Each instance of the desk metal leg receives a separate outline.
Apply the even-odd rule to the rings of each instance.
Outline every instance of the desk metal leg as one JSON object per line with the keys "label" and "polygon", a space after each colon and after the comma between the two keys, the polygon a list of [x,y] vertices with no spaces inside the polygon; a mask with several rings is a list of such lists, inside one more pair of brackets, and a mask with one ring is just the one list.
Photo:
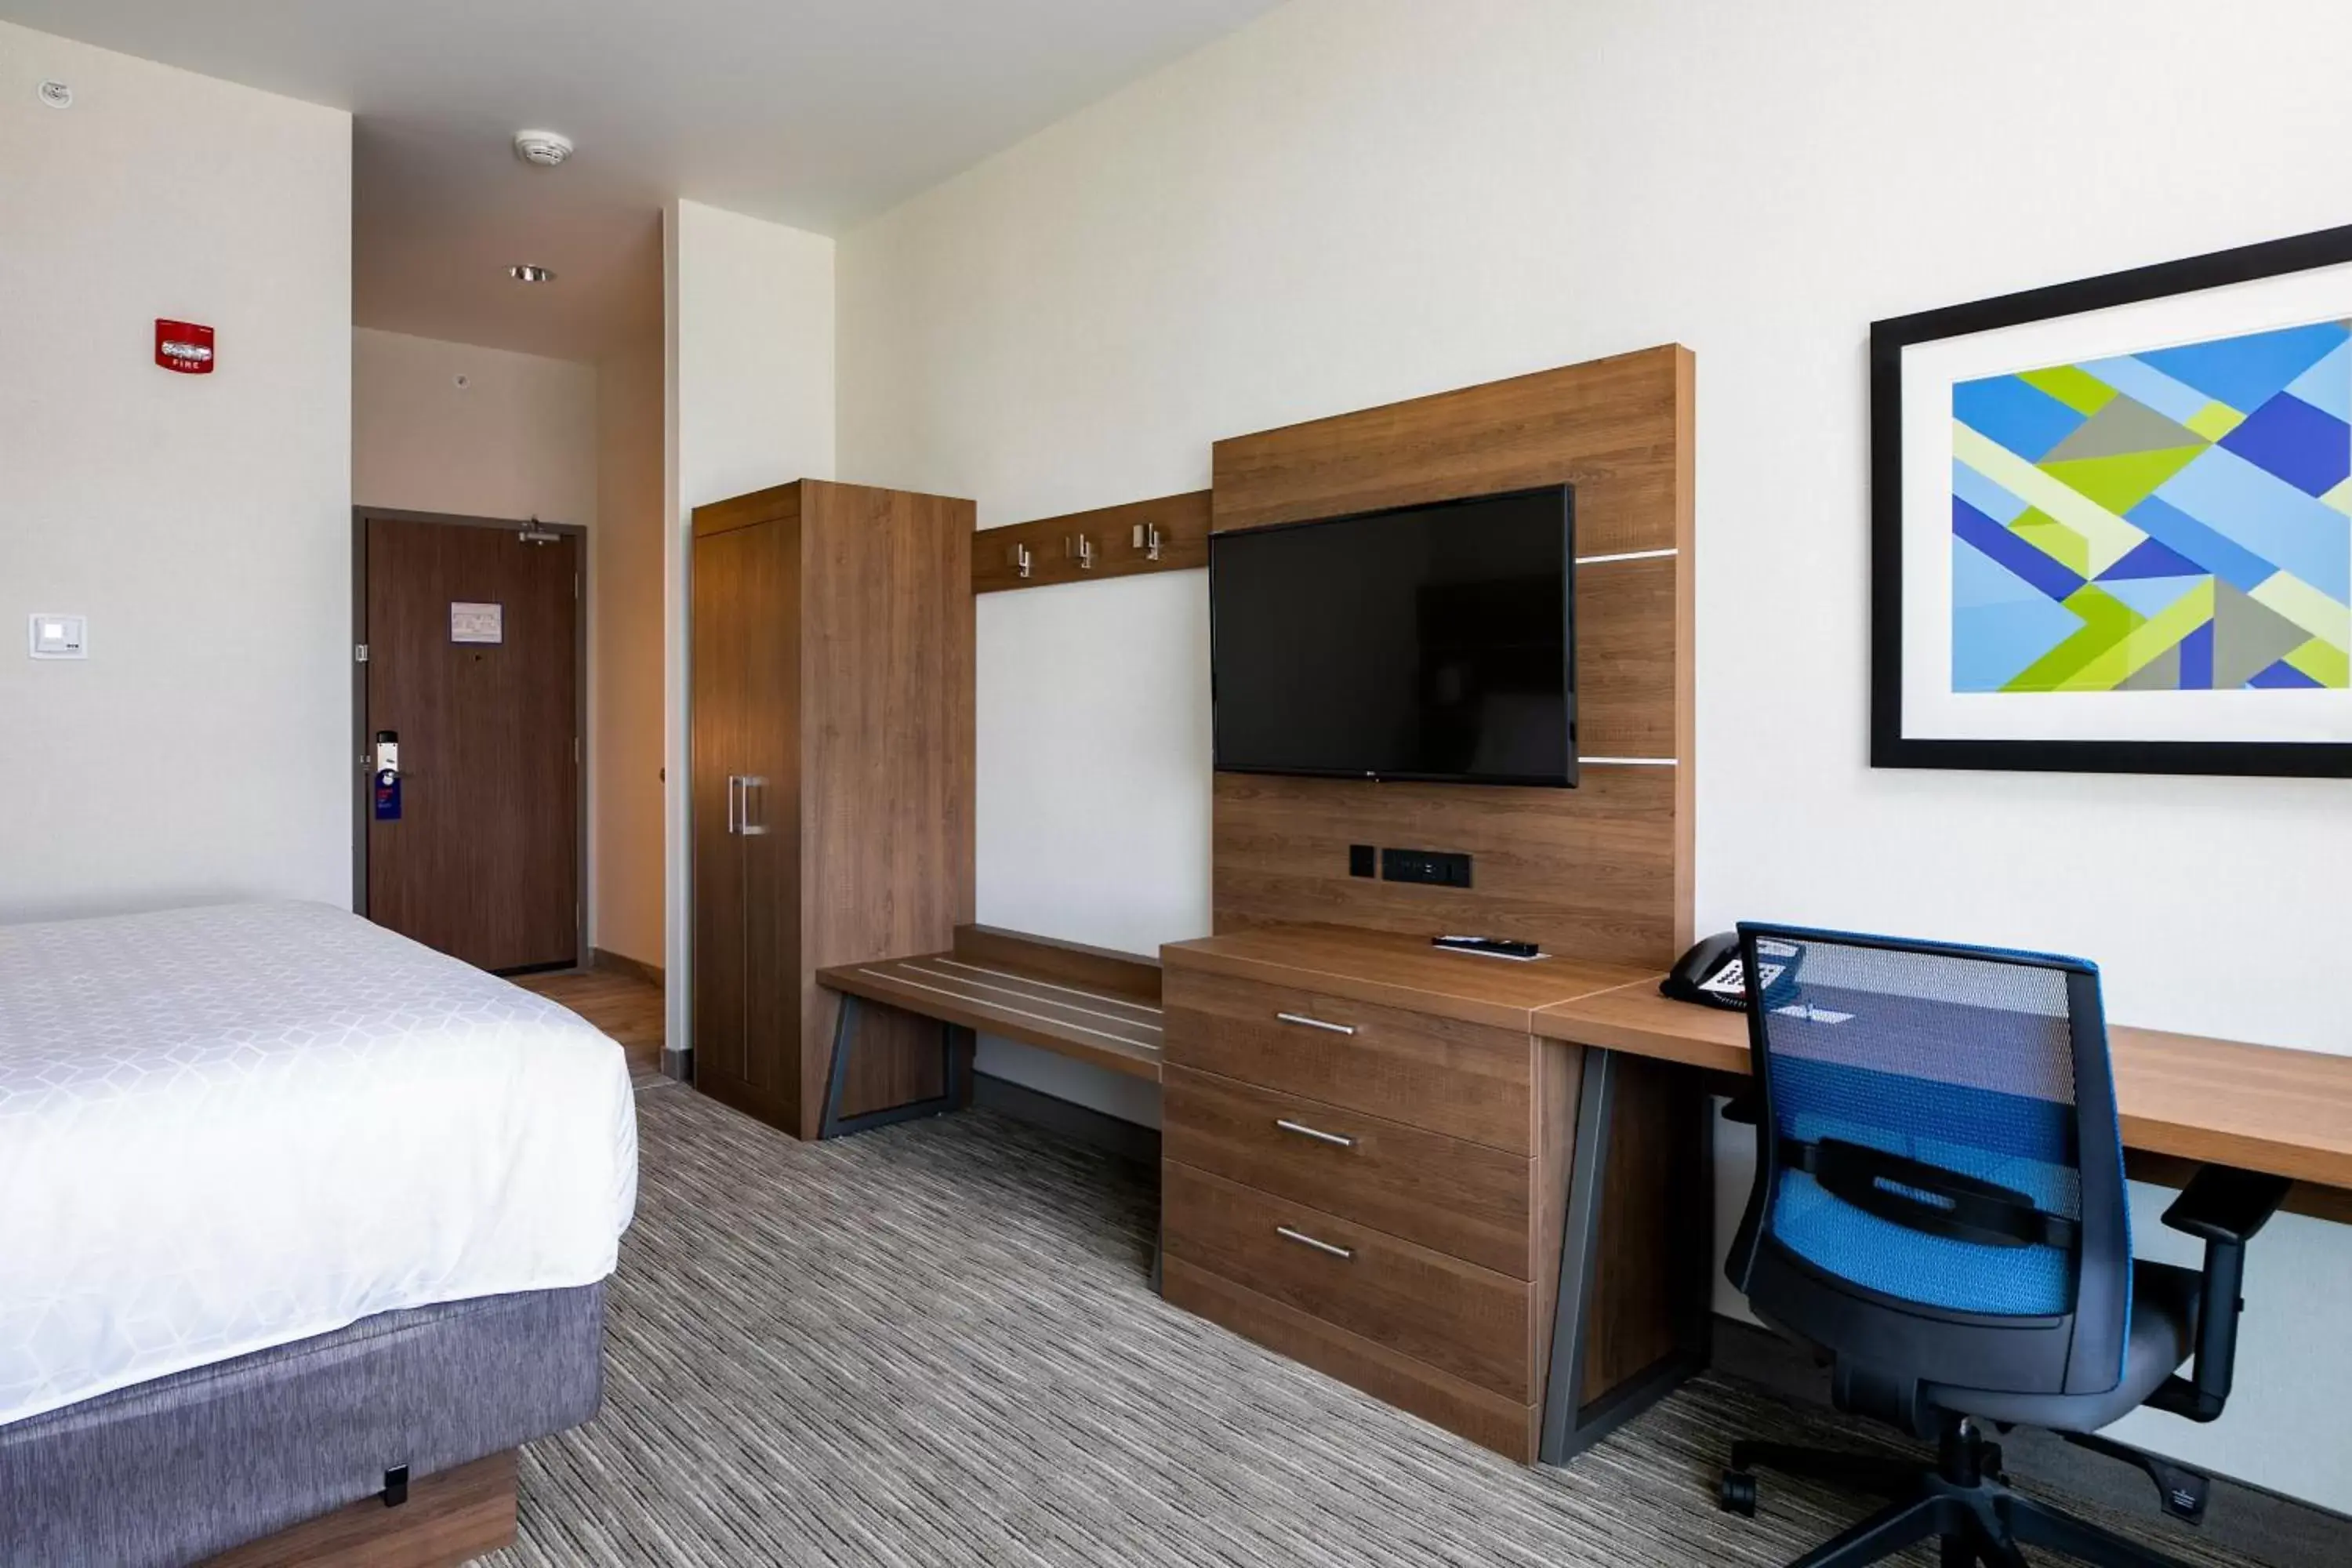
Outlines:
{"label": "desk metal leg", "polygon": [[969,1032],[950,1024],[941,1023],[943,1093],[938,1097],[852,1116],[844,1116],[841,1110],[847,1069],[857,1037],[858,998],[844,994],[838,1013],[827,1083],[824,1110],[818,1136],[824,1138],[852,1134],[898,1122],[950,1112],[960,1108],[963,1099],[961,1036]]}
{"label": "desk metal leg", "polygon": [[[1712,1225],[1693,1226],[1675,1255],[1677,1345],[1672,1352],[1590,1400],[1584,1398],[1585,1372],[1604,1266],[1601,1232],[1614,1128],[1624,1067],[1620,1052],[1584,1047],[1551,1345],[1538,1454],[1542,1464],[1560,1465],[1626,1419],[1646,1409],[1706,1365],[1707,1275],[1712,1264]],[[1712,1185],[1705,1180],[1693,1184],[1702,1193]],[[1698,1152],[1703,1162],[1709,1145],[1702,1141]]]}

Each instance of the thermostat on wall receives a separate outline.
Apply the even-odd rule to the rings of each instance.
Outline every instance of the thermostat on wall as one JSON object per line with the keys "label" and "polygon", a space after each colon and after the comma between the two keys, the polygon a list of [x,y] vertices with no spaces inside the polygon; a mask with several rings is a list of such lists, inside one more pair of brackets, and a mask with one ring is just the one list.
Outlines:
{"label": "thermostat on wall", "polygon": [[86,621],[84,616],[36,613],[29,617],[30,656],[37,659],[54,659],[82,658],[86,657]]}

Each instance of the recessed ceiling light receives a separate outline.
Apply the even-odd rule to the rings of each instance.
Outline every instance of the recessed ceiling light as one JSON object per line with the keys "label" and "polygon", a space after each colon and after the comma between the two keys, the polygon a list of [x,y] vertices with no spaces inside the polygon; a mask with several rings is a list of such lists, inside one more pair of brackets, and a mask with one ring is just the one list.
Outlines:
{"label": "recessed ceiling light", "polygon": [[508,268],[509,277],[522,283],[545,283],[554,281],[557,275],[551,269],[544,267],[530,264],[518,264]]}
{"label": "recessed ceiling light", "polygon": [[573,153],[573,144],[570,139],[557,132],[541,130],[526,130],[516,133],[513,143],[517,155],[524,161],[542,167],[554,167],[563,163]]}

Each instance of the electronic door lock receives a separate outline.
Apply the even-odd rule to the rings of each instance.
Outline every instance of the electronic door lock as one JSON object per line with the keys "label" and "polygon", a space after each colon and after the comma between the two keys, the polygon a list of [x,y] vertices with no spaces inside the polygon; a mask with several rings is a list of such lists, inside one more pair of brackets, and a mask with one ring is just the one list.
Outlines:
{"label": "electronic door lock", "polygon": [[375,731],[372,771],[373,816],[379,821],[398,821],[402,815],[402,781],[397,731],[386,730]]}

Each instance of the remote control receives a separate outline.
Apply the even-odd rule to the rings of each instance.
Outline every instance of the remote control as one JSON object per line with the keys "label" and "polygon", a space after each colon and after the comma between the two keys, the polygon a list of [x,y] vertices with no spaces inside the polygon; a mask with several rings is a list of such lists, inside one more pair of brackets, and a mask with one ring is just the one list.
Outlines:
{"label": "remote control", "polygon": [[1537,943],[1511,939],[1466,935],[1442,935],[1432,938],[1433,945],[1457,951],[1530,960],[1541,955]]}

